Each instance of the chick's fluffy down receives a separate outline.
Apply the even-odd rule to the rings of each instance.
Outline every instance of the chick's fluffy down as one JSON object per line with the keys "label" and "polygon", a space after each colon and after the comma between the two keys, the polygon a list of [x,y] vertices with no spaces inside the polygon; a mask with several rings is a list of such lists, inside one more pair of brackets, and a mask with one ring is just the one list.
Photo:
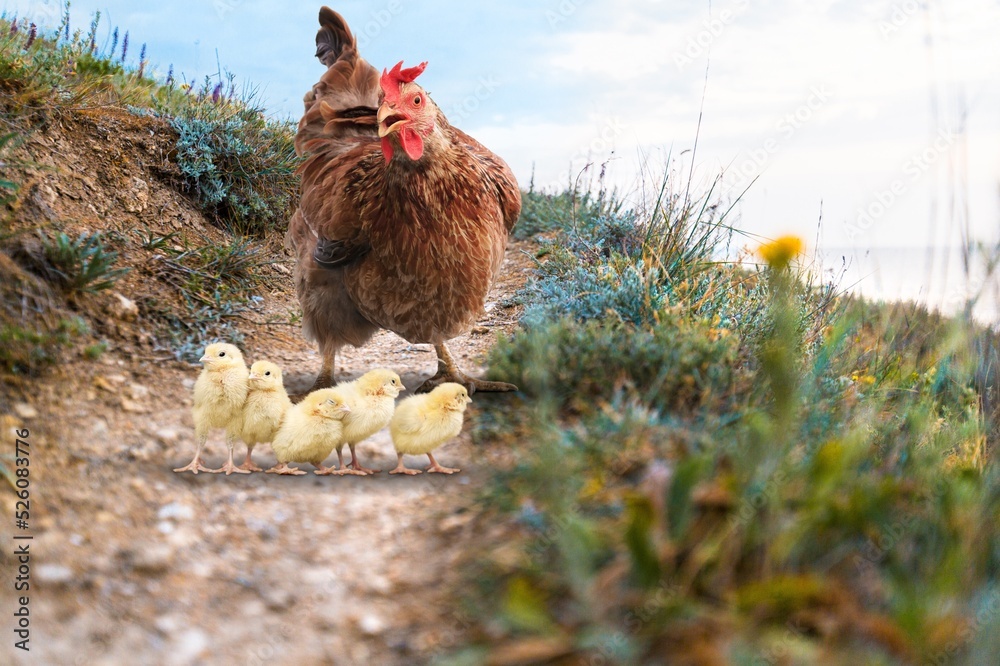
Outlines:
{"label": "chick's fluffy down", "polygon": [[286,414],[284,421],[272,443],[272,448],[279,463],[306,462],[318,467],[342,441],[343,429],[343,417],[350,410],[346,406],[343,397],[337,389],[322,389],[311,393],[300,403],[291,407]]}
{"label": "chick's fluffy down", "polygon": [[411,396],[398,404],[390,424],[390,430],[395,448],[399,453],[412,455],[427,454],[461,433],[466,406],[471,400],[465,387],[454,383],[444,383],[428,394]]}
{"label": "chick's fluffy down", "polygon": [[395,409],[395,400],[403,387],[402,381],[394,371],[383,369],[376,369],[367,373],[355,381],[338,386],[352,411],[344,418],[344,426],[343,441],[347,443],[357,443],[368,438],[388,425]]}
{"label": "chick's fluffy down", "polygon": [[239,419],[233,422],[232,433],[251,447],[257,444],[271,442],[280,428],[287,411],[291,408],[292,404],[284,387],[280,368],[276,364],[265,361],[257,361],[250,370],[249,390]]}
{"label": "chick's fluffy down", "polygon": [[239,349],[232,344],[212,344],[207,347],[202,360],[205,366],[195,383],[193,413],[196,431],[199,436],[206,435],[213,428],[231,428],[234,420],[239,419],[248,393],[248,377],[249,373]]}

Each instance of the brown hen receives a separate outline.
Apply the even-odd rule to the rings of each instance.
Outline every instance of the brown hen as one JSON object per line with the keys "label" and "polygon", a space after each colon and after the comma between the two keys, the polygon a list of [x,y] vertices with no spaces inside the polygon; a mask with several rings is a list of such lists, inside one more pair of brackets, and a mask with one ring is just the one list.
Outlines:
{"label": "brown hen", "polygon": [[329,68],[305,98],[305,113],[299,125],[295,148],[303,155],[301,204],[291,220],[288,238],[297,255],[296,282],[306,336],[318,343],[324,361],[314,388],[333,385],[335,354],[344,344],[363,346],[377,329],[389,329],[412,343],[433,343],[438,354],[438,373],[417,389],[425,392],[444,382],[456,382],[478,391],[516,390],[512,384],[471,379],[457,367],[444,342],[468,331],[482,312],[487,293],[502,264],[508,233],[518,218],[521,202],[516,180],[505,162],[451,124],[415,80],[427,64],[403,70],[401,63],[381,75],[359,56],[355,39],[343,18],[325,6],[321,11],[316,56]]}

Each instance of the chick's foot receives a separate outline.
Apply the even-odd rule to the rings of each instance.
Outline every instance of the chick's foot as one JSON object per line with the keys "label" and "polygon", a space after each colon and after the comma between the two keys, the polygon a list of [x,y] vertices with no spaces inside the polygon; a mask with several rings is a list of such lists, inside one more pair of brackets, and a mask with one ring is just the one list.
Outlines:
{"label": "chick's foot", "polygon": [[422,474],[422,470],[411,469],[404,466],[402,453],[397,453],[398,461],[396,468],[395,468],[388,473],[393,475],[397,474],[412,475]]}
{"label": "chick's foot", "polygon": [[265,471],[258,466],[252,461],[249,451],[245,460],[243,464],[239,466],[239,469],[248,472],[260,472]]}
{"label": "chick's foot", "polygon": [[179,473],[187,472],[189,471],[196,475],[200,472],[204,472],[213,473],[212,469],[205,466],[200,457],[196,457],[186,466],[173,469],[174,472]]}
{"label": "chick's foot", "polygon": [[298,468],[288,466],[287,463],[281,463],[265,471],[269,474],[290,475],[306,475],[306,472]]}
{"label": "chick's foot", "polygon": [[233,473],[242,474],[251,474],[250,470],[244,469],[241,467],[237,467],[232,460],[228,460],[221,468],[214,470],[208,470],[209,472],[214,474],[223,473],[228,476]]}
{"label": "chick's foot", "polygon": [[427,393],[443,383],[452,382],[460,384],[466,387],[470,394],[477,392],[509,392],[518,390],[516,385],[504,382],[483,380],[473,378],[464,373],[457,365],[446,346],[442,345],[435,345],[438,357],[438,372],[432,377],[427,380],[416,389],[415,393]]}
{"label": "chick's foot", "polygon": [[450,468],[440,465],[436,460],[431,453],[427,453],[431,465],[426,470],[427,473],[433,473],[452,474],[460,472],[461,470],[457,468]]}

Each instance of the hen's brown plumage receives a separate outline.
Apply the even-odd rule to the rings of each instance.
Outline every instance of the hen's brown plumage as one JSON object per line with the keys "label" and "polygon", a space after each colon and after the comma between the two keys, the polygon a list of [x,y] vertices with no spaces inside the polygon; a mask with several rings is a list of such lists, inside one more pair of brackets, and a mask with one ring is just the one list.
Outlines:
{"label": "hen's brown plumage", "polygon": [[342,17],[325,7],[321,11],[316,55],[329,68],[305,98],[305,113],[299,125],[296,147],[307,158],[302,168],[301,204],[290,222],[289,238],[297,254],[296,280],[306,335],[317,340],[324,355],[324,371],[332,370],[332,356],[343,344],[363,345],[379,327],[393,331],[411,342],[436,344],[443,363],[450,364],[443,342],[467,331],[481,313],[489,289],[501,266],[508,234],[520,212],[520,194],[514,176],[506,164],[478,142],[452,126],[435,106],[434,130],[423,137],[423,155],[414,161],[397,149],[392,160],[387,160],[379,139],[376,114],[382,98],[378,72],[358,55],[355,40]]}

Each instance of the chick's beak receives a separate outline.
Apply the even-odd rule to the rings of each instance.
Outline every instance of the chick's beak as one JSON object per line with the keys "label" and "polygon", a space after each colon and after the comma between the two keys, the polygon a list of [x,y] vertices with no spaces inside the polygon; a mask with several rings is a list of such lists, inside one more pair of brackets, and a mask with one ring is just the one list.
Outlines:
{"label": "chick's beak", "polygon": [[260,379],[260,376],[256,374],[251,372],[248,376],[249,381],[250,380],[255,380]]}
{"label": "chick's beak", "polygon": [[406,115],[398,112],[387,103],[384,103],[379,109],[377,114],[378,128],[378,136],[382,138],[399,130],[404,124],[410,120]]}
{"label": "chick's beak", "polygon": [[346,414],[352,411],[350,407],[346,404],[342,404],[340,408],[340,411]]}
{"label": "chick's beak", "polygon": [[199,359],[199,362],[204,363],[202,364],[212,361],[212,358],[206,355]]}

